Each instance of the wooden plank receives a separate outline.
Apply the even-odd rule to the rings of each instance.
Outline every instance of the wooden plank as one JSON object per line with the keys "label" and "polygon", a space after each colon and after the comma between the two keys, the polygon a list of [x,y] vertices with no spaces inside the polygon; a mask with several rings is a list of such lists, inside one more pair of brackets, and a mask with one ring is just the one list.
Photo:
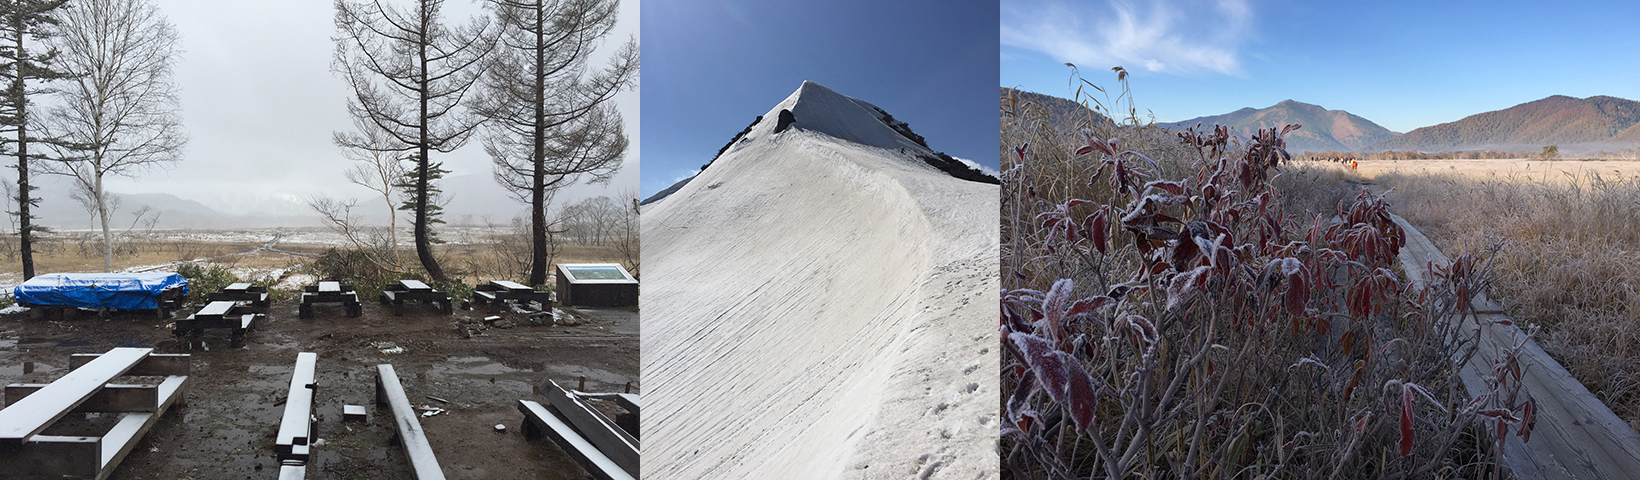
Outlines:
{"label": "wooden plank", "polygon": [[330,281],[323,281],[318,283],[318,292],[325,293],[338,293],[341,291],[340,282]]}
{"label": "wooden plank", "polygon": [[306,468],[305,465],[282,465],[280,469],[279,480],[301,480],[305,479]]}
{"label": "wooden plank", "polygon": [[9,455],[0,458],[0,466],[8,478],[50,477],[95,478],[99,475],[102,464],[102,437],[36,435]]}
{"label": "wooden plank", "polygon": [[[141,376],[157,376],[190,375],[190,356],[186,354],[164,354],[150,353],[124,374],[126,375]],[[103,354],[71,354],[70,359],[70,370],[78,369]]]}
{"label": "wooden plank", "polygon": [[[157,384],[137,385],[124,385],[108,384],[96,392],[77,408],[73,412],[144,412],[151,413],[158,410],[160,396]],[[47,386],[47,384],[10,384],[5,387],[5,396],[8,403],[14,403]]]}
{"label": "wooden plank", "polygon": [[637,476],[639,465],[639,449],[638,442],[612,421],[560,387],[554,382],[548,379],[541,392],[557,410],[572,425],[594,446],[631,475]]}
{"label": "wooden plank", "polygon": [[[1536,401],[1534,413],[1538,421],[1529,442],[1522,442],[1518,436],[1510,435],[1505,440],[1503,456],[1505,464],[1520,478],[1577,479],[1626,478],[1640,471],[1640,435],[1592,394],[1555,360],[1516,327],[1492,323],[1508,318],[1500,314],[1502,308],[1482,295],[1473,302],[1483,324],[1480,344],[1476,355],[1459,374],[1472,397],[1488,393],[1485,380],[1502,350],[1524,342],[1520,358],[1524,368],[1522,382]],[[1400,262],[1414,284],[1427,285],[1431,280],[1427,265],[1446,266],[1451,262],[1433,243],[1402,217],[1392,215],[1392,219],[1406,232],[1407,243],[1400,253]],[[1464,319],[1461,331],[1472,331],[1476,324],[1473,318]]]}
{"label": "wooden plank", "polygon": [[518,407],[525,417],[526,435],[530,437],[530,430],[534,429],[535,433],[547,435],[582,466],[585,471],[597,478],[609,480],[628,480],[634,478],[634,474],[630,473],[578,434],[568,425],[550,413],[539,403],[528,400],[520,400]]}
{"label": "wooden plank", "polygon": [[407,279],[398,281],[406,290],[415,291],[431,290],[432,288],[423,282],[418,280]]}
{"label": "wooden plank", "polygon": [[17,446],[29,437],[35,435],[83,403],[112,379],[126,373],[151,352],[149,348],[116,348],[76,369],[43,388],[0,411],[0,445]]}
{"label": "wooden plank", "polygon": [[299,452],[294,447],[308,445],[312,433],[313,423],[312,407],[316,391],[315,371],[317,355],[311,352],[299,352],[296,360],[288,393],[286,405],[276,438],[275,451],[279,459],[295,458],[307,461],[306,448]]}
{"label": "wooden plank", "polygon": [[391,364],[379,364],[377,368],[376,401],[377,405],[390,407],[400,442],[412,465],[416,478],[424,480],[445,479],[444,475],[420,425],[416,413],[411,405]]}
{"label": "wooden plank", "polygon": [[221,291],[226,292],[247,292],[251,288],[253,284],[246,282],[239,282],[237,283],[233,283],[228,286],[223,288]]}

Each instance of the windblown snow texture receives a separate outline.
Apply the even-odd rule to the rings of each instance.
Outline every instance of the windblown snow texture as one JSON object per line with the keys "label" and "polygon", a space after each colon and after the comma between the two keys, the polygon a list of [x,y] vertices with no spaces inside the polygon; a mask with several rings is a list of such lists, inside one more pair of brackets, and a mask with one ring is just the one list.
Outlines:
{"label": "windblown snow texture", "polygon": [[759,122],[706,170],[666,198],[646,206],[642,216],[645,275],[641,355],[645,399],[643,474],[648,478],[985,478],[998,476],[997,440],[998,358],[996,348],[998,230],[998,187],[954,178],[917,158],[934,153],[886,125],[872,105],[807,82],[763,117],[773,119],[787,109],[796,121],[778,134],[776,122]]}

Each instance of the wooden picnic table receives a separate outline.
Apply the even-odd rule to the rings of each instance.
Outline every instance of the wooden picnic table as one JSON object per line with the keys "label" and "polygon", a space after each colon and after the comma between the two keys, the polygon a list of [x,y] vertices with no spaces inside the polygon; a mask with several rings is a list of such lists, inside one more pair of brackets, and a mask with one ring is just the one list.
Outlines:
{"label": "wooden picnic table", "polygon": [[477,285],[471,297],[471,303],[475,305],[488,305],[491,312],[499,311],[508,303],[515,303],[527,308],[530,302],[540,302],[542,311],[549,310],[553,303],[551,292],[537,292],[531,287],[511,281],[501,280],[492,280],[485,284]]}
{"label": "wooden picnic table", "polygon": [[420,280],[405,279],[386,285],[378,299],[383,304],[392,304],[394,316],[399,316],[403,314],[403,306],[405,301],[415,301],[425,304],[434,304],[443,314],[453,314],[453,309],[449,296],[445,293],[435,289]]}
{"label": "wooden picnic table", "polygon": [[225,287],[218,292],[214,292],[207,295],[207,300],[211,302],[222,301],[247,302],[260,313],[265,313],[269,305],[269,294],[265,287],[246,282],[238,282]]}
{"label": "wooden picnic table", "polygon": [[299,318],[311,318],[313,314],[313,305],[320,303],[338,303],[343,305],[348,317],[358,317],[363,313],[357,294],[352,286],[338,281],[322,281],[314,285],[305,286],[299,311]]}
{"label": "wooden picnic table", "polygon": [[246,332],[254,328],[256,320],[262,315],[255,312],[253,307],[240,305],[233,301],[213,301],[194,314],[175,322],[172,333],[179,338],[190,335],[197,338],[208,328],[231,329],[231,341],[230,346],[235,348],[243,346],[243,340]]}
{"label": "wooden picnic table", "polygon": [[[107,478],[125,457],[178,399],[188,378],[187,355],[157,355],[147,348],[116,348],[104,354],[71,356],[71,371],[51,384],[13,384],[5,387],[6,407],[0,411],[0,445],[6,453],[0,457],[0,473],[9,478]],[[92,412],[118,415],[117,423],[102,436],[69,436],[46,434],[54,423],[71,413],[82,414]],[[160,384],[120,385],[108,383],[118,377],[134,375],[162,375],[168,377]]]}

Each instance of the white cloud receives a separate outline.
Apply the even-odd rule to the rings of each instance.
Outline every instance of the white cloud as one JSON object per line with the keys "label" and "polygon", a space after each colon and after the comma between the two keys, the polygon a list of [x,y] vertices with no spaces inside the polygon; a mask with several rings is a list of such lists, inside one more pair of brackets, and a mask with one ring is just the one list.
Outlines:
{"label": "white cloud", "polygon": [[1236,76],[1243,75],[1238,49],[1251,33],[1254,14],[1247,0],[1216,0],[1148,1],[1112,0],[1101,2],[1079,2],[1071,0],[1005,0],[1002,9],[1001,41],[1003,45],[1041,52],[1061,61],[1073,63],[1086,69],[1102,69],[1117,65],[1167,74],[1191,74],[1210,72]]}

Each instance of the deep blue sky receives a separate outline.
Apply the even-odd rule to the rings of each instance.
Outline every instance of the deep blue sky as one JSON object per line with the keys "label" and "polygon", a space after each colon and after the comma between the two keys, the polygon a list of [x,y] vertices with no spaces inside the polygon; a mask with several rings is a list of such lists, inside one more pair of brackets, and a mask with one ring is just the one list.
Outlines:
{"label": "deep blue sky", "polygon": [[1084,77],[1105,88],[1117,85],[1109,67],[1121,64],[1131,72],[1130,83],[1142,115],[1148,108],[1158,121],[1175,121],[1230,112],[1243,107],[1263,108],[1288,99],[1346,110],[1400,133],[1558,94],[1581,98],[1600,94],[1640,101],[1640,2],[1492,2],[1466,1],[1314,2],[1291,0],[1189,0],[1169,2],[1033,0],[1002,0],[1001,84],[1062,97],[1071,97],[1068,62],[1077,63]]}
{"label": "deep blue sky", "polygon": [[804,80],[813,80],[841,93],[873,103],[908,124],[936,150],[994,167],[998,166],[998,10],[996,1],[822,1],[691,0],[687,1],[644,1],[641,6],[642,84],[641,92],[642,126],[641,192],[646,197],[699,170],[739,131],[798,88]]}

